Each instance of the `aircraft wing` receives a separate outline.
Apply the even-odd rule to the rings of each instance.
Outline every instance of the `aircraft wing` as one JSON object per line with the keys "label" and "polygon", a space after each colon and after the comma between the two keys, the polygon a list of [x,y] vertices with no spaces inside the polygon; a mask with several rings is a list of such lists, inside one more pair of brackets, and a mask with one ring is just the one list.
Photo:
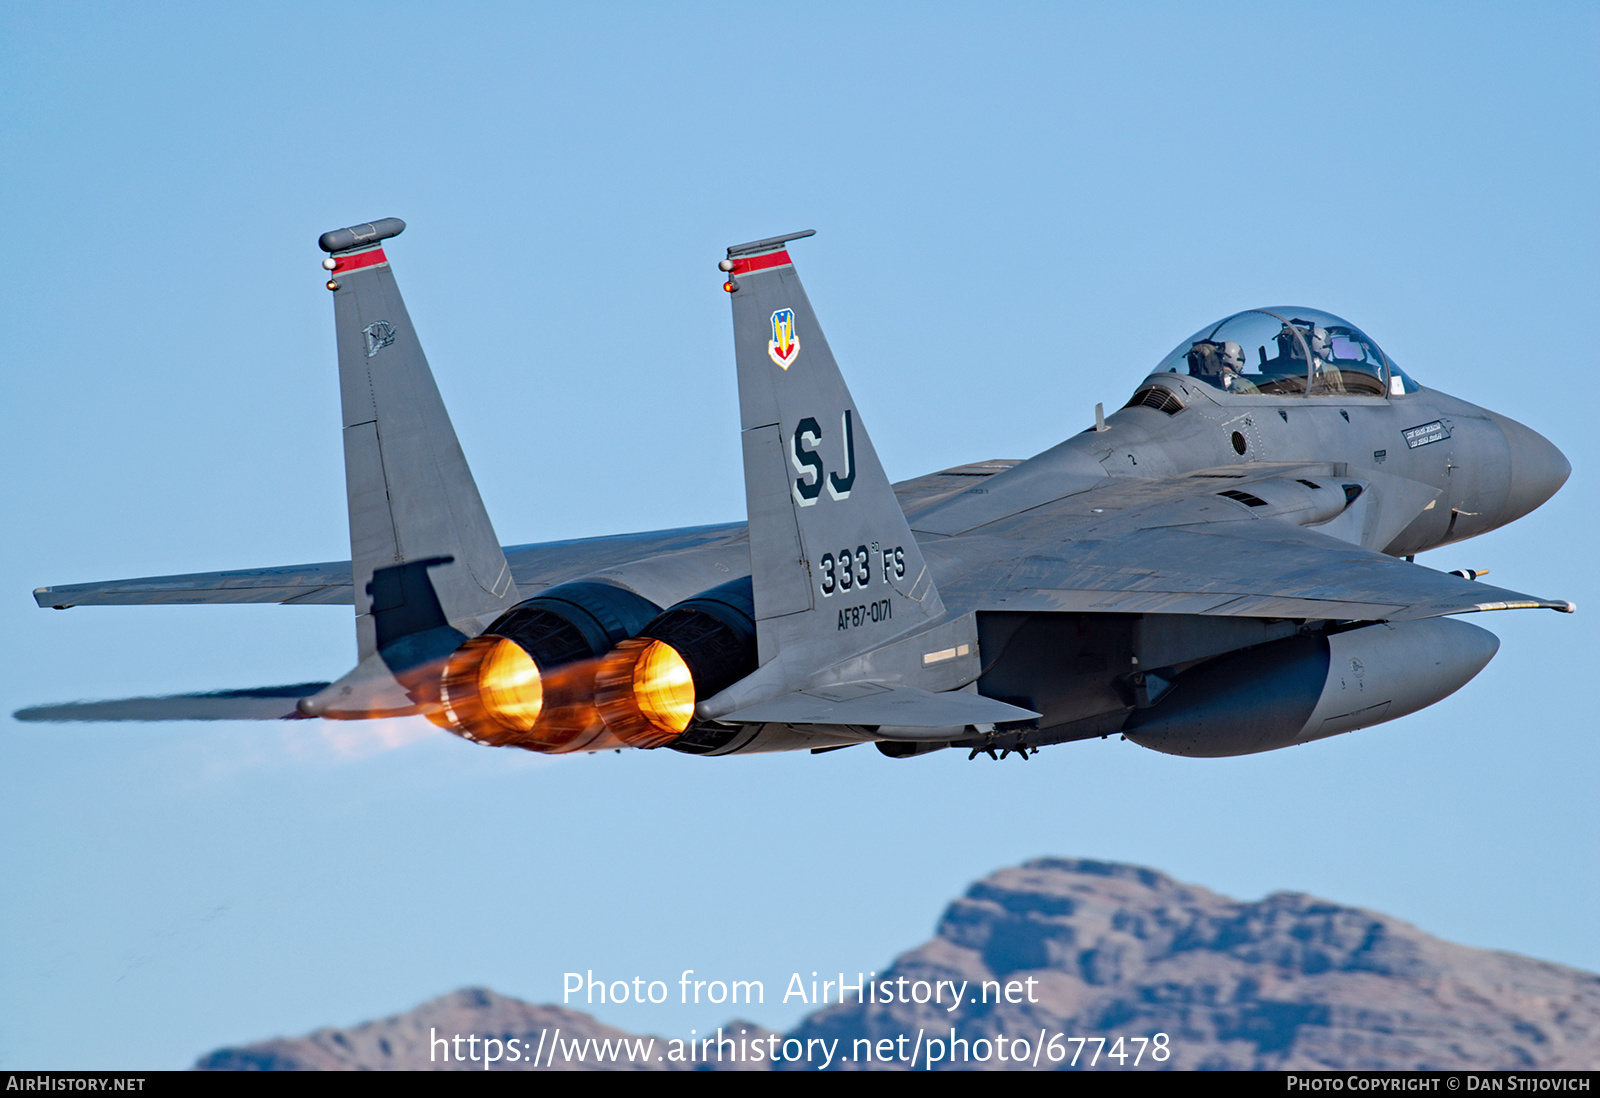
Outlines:
{"label": "aircraft wing", "polygon": [[[187,574],[40,587],[33,592],[38,606],[62,609],[87,605],[269,603],[304,605],[352,605],[353,597],[351,563],[346,561]],[[518,587],[535,590],[598,570],[648,557],[735,539],[743,535],[743,523],[507,547],[503,549]]]}
{"label": "aircraft wing", "polygon": [[[1076,494],[988,523],[957,538],[931,541],[930,557],[948,564],[940,573],[967,578],[942,585],[950,601],[980,609],[1046,612],[1179,614],[1344,620],[1403,620],[1499,609],[1546,608],[1571,613],[1572,603],[1515,592],[1403,561],[1332,535],[1335,530],[1350,535],[1351,525],[1301,526],[1251,493],[1267,493],[1271,483],[1310,483],[1284,474],[1325,472],[1305,469],[1267,469],[1239,479],[1213,480],[1206,474],[1136,481],[1117,477]],[[982,558],[1006,562],[1003,567],[972,567]],[[1227,495],[1246,495],[1257,507]]]}
{"label": "aircraft wing", "polygon": [[[58,585],[36,588],[33,594],[39,607],[60,609],[88,605],[233,604],[353,605],[352,565],[346,560],[317,563]],[[726,524],[504,547],[503,551],[518,589],[530,592],[607,568],[653,556],[743,539],[745,523]],[[898,499],[904,507],[923,506],[943,500],[1019,463],[1012,460],[993,460],[955,467],[894,485]]]}

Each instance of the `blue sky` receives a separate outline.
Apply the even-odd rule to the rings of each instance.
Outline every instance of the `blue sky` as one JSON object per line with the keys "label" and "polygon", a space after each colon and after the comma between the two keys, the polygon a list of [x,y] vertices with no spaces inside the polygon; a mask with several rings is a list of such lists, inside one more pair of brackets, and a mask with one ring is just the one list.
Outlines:
{"label": "blue sky", "polygon": [[[1133,860],[1239,898],[1295,889],[1385,911],[1447,938],[1600,971],[1600,813],[1594,793],[1595,436],[1589,380],[1596,328],[1596,10],[1590,5],[573,5],[284,5],[263,9],[178,5],[10,5],[0,11],[0,308],[5,537],[0,543],[0,706],[333,678],[354,662],[350,610],[337,607],[33,608],[38,584],[344,558],[347,554],[331,310],[314,241],[322,230],[393,214],[411,225],[389,254],[500,537],[516,543],[736,519],[743,513],[727,304],[715,263],[728,243],[814,226],[795,258],[891,476],[1040,451],[1125,400],[1148,368],[1201,323],[1241,308],[1283,301],[1325,308],[1358,323],[1418,380],[1522,420],[1562,447],[1575,471],[1556,499],[1516,525],[1423,559],[1433,567],[1490,567],[1498,584],[1578,601],[1579,616],[1526,612],[1479,618],[1503,640],[1499,656],[1457,696],[1405,720],[1303,748],[1234,760],[1177,760],[1113,741],[1050,748],[1026,764],[941,755],[896,763],[871,751],[708,761],[659,752],[555,760],[473,747],[418,722],[0,727],[0,1067],[181,1067],[213,1047],[383,1016],[468,983],[539,1001],[559,1000],[563,971],[675,980],[681,971],[767,982],[769,1004],[740,1012],[782,1027],[805,1009],[776,1002],[791,972],[874,970],[929,935],[943,903],[988,870],[1046,853]],[[605,1007],[603,1020],[671,1035],[727,1020],[728,1008]]]}

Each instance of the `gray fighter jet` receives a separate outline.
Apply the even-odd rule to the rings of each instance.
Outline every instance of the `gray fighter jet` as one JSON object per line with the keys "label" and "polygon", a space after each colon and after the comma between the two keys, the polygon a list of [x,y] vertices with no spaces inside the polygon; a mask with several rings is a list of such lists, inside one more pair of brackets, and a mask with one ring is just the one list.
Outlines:
{"label": "gray fighter jet", "polygon": [[1201,329],[1160,362],[1122,409],[1029,461],[985,461],[891,485],[799,279],[787,246],[810,231],[733,246],[720,264],[732,307],[748,522],[506,548],[496,538],[400,295],[384,244],[405,226],[392,218],[322,235],[336,322],[352,557],[351,561],[38,588],[39,606],[252,602],[354,605],[358,665],[335,683],[38,707],[17,713],[20,720],[353,719],[418,714],[474,742],[550,753],[661,747],[702,755],[840,747],[869,742],[896,759],[953,746],[995,757],[1115,733],[1159,752],[1227,756],[1285,747],[1395,719],[1443,699],[1470,680],[1498,649],[1495,636],[1453,615],[1501,609],[1574,607],[1411,564],[1411,555],[1491,530],[1530,512],[1558,491],[1571,469],[1557,448],[1522,424],[1413,382],[1365,333],[1338,317],[1302,306],[1247,310]]}

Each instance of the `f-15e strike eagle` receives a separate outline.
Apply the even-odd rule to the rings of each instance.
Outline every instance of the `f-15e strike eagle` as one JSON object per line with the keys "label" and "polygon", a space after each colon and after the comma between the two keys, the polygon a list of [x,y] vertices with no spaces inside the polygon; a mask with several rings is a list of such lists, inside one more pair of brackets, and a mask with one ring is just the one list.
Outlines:
{"label": "f-15e strike eagle", "polygon": [[1574,608],[1410,563],[1411,555],[1501,527],[1550,499],[1571,472],[1559,450],[1523,424],[1414,383],[1366,334],[1340,318],[1304,307],[1249,309],[1201,329],[1162,360],[1122,409],[1030,460],[979,462],[891,485],[798,276],[788,246],[809,231],[733,246],[719,264],[732,305],[747,522],[506,548],[495,535],[402,300],[384,245],[405,227],[391,218],[322,235],[337,330],[351,561],[40,588],[39,606],[254,602],[354,604],[359,664],[335,683],[37,707],[16,714],[21,720],[356,719],[417,714],[473,742],[557,754],[634,746],[712,755],[874,744],[891,758],[956,747],[996,757],[1116,733],[1155,751],[1220,757],[1285,747],[1395,719],[1438,701],[1467,683],[1497,651],[1497,638],[1453,615],[1510,608]]}

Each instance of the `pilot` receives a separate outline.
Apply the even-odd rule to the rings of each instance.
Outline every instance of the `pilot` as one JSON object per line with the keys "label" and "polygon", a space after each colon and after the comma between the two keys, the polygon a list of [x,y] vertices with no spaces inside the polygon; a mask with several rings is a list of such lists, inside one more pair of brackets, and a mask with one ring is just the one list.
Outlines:
{"label": "pilot", "polygon": [[1187,355],[1191,375],[1212,385],[1232,392],[1253,393],[1258,391],[1256,386],[1242,376],[1247,364],[1241,345],[1234,341],[1201,340],[1193,344]]}
{"label": "pilot", "polygon": [[1341,370],[1333,364],[1334,356],[1330,334],[1327,329],[1314,325],[1306,335],[1312,357],[1313,392],[1345,393]]}
{"label": "pilot", "polygon": [[1313,325],[1309,333],[1307,341],[1311,352],[1314,357],[1326,363],[1331,361],[1333,357],[1330,334],[1326,328]]}
{"label": "pilot", "polygon": [[1217,358],[1221,373],[1221,387],[1235,393],[1259,393],[1256,385],[1243,376],[1246,368],[1246,361],[1242,347],[1239,343],[1230,340],[1222,343]]}

